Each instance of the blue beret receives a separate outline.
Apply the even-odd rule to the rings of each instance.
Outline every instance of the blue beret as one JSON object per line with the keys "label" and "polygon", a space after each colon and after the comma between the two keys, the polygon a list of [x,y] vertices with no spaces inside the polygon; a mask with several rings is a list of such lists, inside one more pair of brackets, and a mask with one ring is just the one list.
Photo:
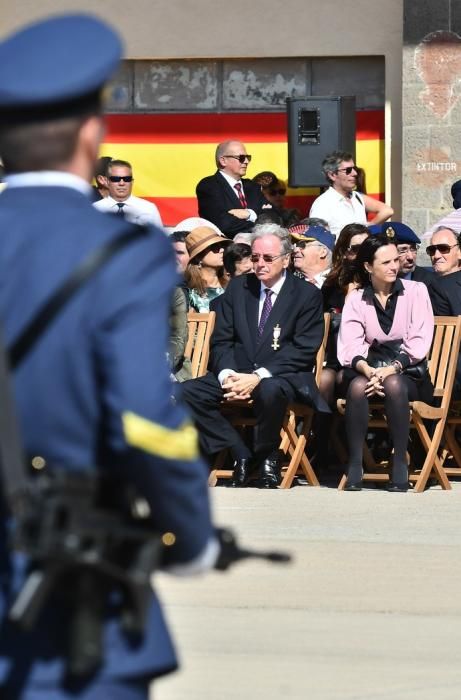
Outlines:
{"label": "blue beret", "polygon": [[303,224],[293,226],[288,229],[291,237],[297,240],[315,240],[321,243],[331,250],[333,250],[335,245],[335,239],[334,235],[322,226],[317,225],[307,226]]}
{"label": "blue beret", "polygon": [[385,222],[381,224],[369,226],[369,230],[372,235],[384,235],[391,239],[394,238],[396,243],[420,244],[420,240],[409,226],[401,222],[395,222]]}
{"label": "blue beret", "polygon": [[121,40],[112,28],[97,18],[86,14],[67,14],[43,20],[23,28],[0,43],[0,111],[25,110],[74,102],[100,90],[116,69],[122,54]]}

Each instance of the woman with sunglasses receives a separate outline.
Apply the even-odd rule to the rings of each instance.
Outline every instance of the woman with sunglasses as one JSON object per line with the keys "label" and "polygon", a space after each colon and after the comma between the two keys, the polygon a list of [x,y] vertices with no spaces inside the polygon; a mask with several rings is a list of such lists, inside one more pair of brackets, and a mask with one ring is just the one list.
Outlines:
{"label": "woman with sunglasses", "polygon": [[[336,389],[340,381],[339,371],[341,367],[337,357],[337,340],[342,310],[347,296],[352,290],[357,288],[357,284],[354,280],[355,276],[355,259],[362,243],[369,235],[368,227],[361,224],[348,224],[342,230],[336,242],[333,252],[331,269],[321,289],[323,297],[324,312],[330,313],[330,326],[325,365],[322,371],[319,388],[321,395],[333,410],[336,399]],[[331,414],[317,414],[315,419],[316,463],[320,469],[328,466],[329,440],[331,424]]]}
{"label": "woman with sunglasses", "polygon": [[218,234],[212,228],[201,226],[192,230],[187,236],[185,241],[189,257],[189,261],[185,270],[185,278],[189,291],[189,301],[191,309],[204,314],[209,311],[210,301],[223,293],[227,283],[227,279],[223,265],[223,255],[225,248],[231,241],[223,236]]}
{"label": "woman with sunglasses", "polygon": [[[407,456],[409,432],[409,402],[417,400],[431,402],[433,389],[424,361],[432,342],[434,323],[432,310],[427,287],[423,283],[398,279],[399,259],[397,248],[393,238],[381,235],[368,238],[361,245],[356,258],[358,288],[350,292],[345,301],[338,339],[338,360],[344,368],[342,390],[347,399],[345,422],[349,453],[346,490],[357,491],[362,489],[363,469],[363,447],[368,428],[369,399],[382,399],[393,447],[392,472],[388,490],[395,492],[407,491],[409,487]],[[422,369],[420,375],[416,376],[418,369]]]}
{"label": "woman with sunglasses", "polygon": [[300,222],[301,218],[300,212],[296,208],[289,209],[285,207],[286,187],[286,183],[279,179],[275,174],[270,171],[263,171],[254,177],[252,180],[260,185],[262,193],[267,201],[271,203],[273,207],[280,216],[282,221],[282,225],[287,228]]}

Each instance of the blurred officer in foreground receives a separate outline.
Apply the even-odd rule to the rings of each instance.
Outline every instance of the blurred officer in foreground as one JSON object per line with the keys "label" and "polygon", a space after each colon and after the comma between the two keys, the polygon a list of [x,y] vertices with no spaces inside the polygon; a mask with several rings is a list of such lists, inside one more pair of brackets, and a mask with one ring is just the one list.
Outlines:
{"label": "blurred officer in foreground", "polygon": [[[205,466],[198,459],[196,433],[182,407],[172,404],[167,355],[170,303],[176,279],[174,256],[165,234],[152,227],[139,236],[140,229],[119,217],[101,214],[90,203],[90,183],[104,130],[101,114],[101,90],[118,65],[121,54],[120,40],[108,25],[87,15],[66,15],[39,22],[0,42],[0,150],[9,183],[0,200],[0,278],[0,318],[10,347],[40,308],[88,255],[121,235],[132,232],[134,240],[116,253],[72,298],[38,340],[13,375],[14,394],[24,446],[29,457],[40,455],[51,469],[70,471],[99,469],[122,490],[134,486],[144,495],[150,510],[153,528],[168,535],[167,567],[177,574],[203,571],[214,565],[219,547],[210,520]],[[149,680],[176,669],[175,653],[158,602],[153,593],[144,636],[135,640],[121,632],[116,599],[104,610],[104,662],[89,679],[65,676],[65,655],[69,614],[64,597],[73,589],[58,591],[46,604],[33,631],[22,634],[6,620],[7,609],[22,584],[28,565],[22,556],[10,554],[5,539],[5,513],[3,509],[0,544],[0,697],[12,700],[60,700],[65,698],[125,700],[147,699]]]}

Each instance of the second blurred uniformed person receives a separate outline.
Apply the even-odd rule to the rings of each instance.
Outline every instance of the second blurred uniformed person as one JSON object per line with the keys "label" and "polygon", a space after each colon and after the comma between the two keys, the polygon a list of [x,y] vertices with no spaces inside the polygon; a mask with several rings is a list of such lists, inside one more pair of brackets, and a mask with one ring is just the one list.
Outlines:
{"label": "second blurred uniformed person", "polygon": [[[26,453],[43,457],[51,468],[69,470],[102,468],[109,477],[137,486],[149,503],[153,525],[161,532],[170,532],[169,565],[187,573],[212,567],[218,548],[210,520],[205,466],[198,459],[196,433],[182,407],[172,404],[167,355],[170,302],[176,279],[173,251],[163,232],[153,228],[117,254],[79,290],[48,328],[14,374],[14,392]],[[100,90],[116,68],[122,51],[119,38],[106,24],[85,14],[46,19],[18,32],[0,44],[0,151],[8,177],[8,186],[0,200],[0,317],[10,346],[42,305],[89,254],[131,228],[122,217],[102,215],[90,204],[90,183],[104,129],[101,114]],[[116,606],[107,610],[104,625],[104,663],[89,682],[64,677],[64,658],[68,613],[57,596],[48,602],[36,628],[29,634],[21,634],[6,621],[6,608],[23,581],[26,562],[9,554],[4,537],[0,540],[0,697],[14,700],[54,700],[68,698],[131,700],[147,698],[150,679],[176,668],[175,652],[157,599],[153,593],[144,637],[140,642],[127,638],[120,629]]]}

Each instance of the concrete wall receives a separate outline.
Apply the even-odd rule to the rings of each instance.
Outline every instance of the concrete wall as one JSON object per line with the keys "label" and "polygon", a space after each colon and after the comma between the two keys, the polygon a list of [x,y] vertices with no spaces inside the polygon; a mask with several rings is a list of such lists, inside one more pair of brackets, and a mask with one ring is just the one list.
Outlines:
{"label": "concrete wall", "polygon": [[[401,199],[401,118],[402,24],[402,0],[304,0],[266,1],[221,0],[134,0],[130,3],[119,0],[99,0],[97,4],[89,0],[43,0],[39,6],[30,0],[21,0],[21,3],[9,3],[3,10],[1,32],[5,33],[31,19],[64,10],[95,11],[118,26],[126,42],[128,59],[186,59],[311,58],[322,57],[331,59],[330,63],[323,63],[324,77],[337,84],[339,93],[344,94],[345,76],[338,75],[334,57],[383,56],[385,63],[386,139],[386,195],[398,214]],[[208,93],[206,99],[212,99],[212,94]]]}
{"label": "concrete wall", "polygon": [[405,0],[404,8],[403,89],[403,183],[404,219],[418,231],[422,233],[453,208],[450,193],[451,183],[461,178],[461,141],[460,137],[461,117],[461,4],[458,0]]}
{"label": "concrete wall", "polygon": [[357,110],[385,109],[385,71],[384,58],[380,56],[356,56],[332,58],[297,58],[213,60],[124,61],[109,90],[108,110],[113,113],[128,112],[192,112],[267,111],[286,112],[286,97],[297,97],[325,95],[355,95]]}

